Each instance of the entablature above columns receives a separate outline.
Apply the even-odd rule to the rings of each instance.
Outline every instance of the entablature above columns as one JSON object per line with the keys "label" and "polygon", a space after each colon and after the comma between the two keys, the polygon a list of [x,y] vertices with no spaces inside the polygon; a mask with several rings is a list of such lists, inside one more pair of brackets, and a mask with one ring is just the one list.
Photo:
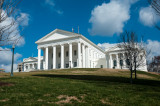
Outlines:
{"label": "entablature above columns", "polygon": [[63,41],[53,42],[46,42],[39,44],[38,43],[38,48],[40,48],[51,47],[60,45],[64,44],[65,46],[65,44],[74,43],[78,43],[80,40],[77,38],[73,38],[75,39],[61,40]]}
{"label": "entablature above columns", "polygon": [[63,41],[58,43],[53,43],[41,45],[38,45],[38,49],[40,49],[50,47],[59,46],[69,44],[78,43],[80,41],[78,40],[71,40],[67,41]]}

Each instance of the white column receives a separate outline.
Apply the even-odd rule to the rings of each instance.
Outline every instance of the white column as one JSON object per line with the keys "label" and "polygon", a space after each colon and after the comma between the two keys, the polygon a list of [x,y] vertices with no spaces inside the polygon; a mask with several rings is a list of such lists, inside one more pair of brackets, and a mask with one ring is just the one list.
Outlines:
{"label": "white column", "polygon": [[26,65],[24,63],[23,67],[23,71],[27,70],[26,69]]}
{"label": "white column", "polygon": [[30,64],[28,64],[28,69],[31,69]]}
{"label": "white column", "polygon": [[43,49],[43,69],[45,69],[45,49]]}
{"label": "white column", "polygon": [[38,68],[40,71],[41,67],[41,50],[42,49],[38,48]]}
{"label": "white column", "polygon": [[81,44],[82,43],[78,42],[78,67],[81,68],[82,68],[81,62],[82,64],[81,59]]}
{"label": "white column", "polygon": [[118,54],[116,54],[117,66],[118,70],[120,67],[119,62],[120,64]]}
{"label": "white column", "polygon": [[91,68],[93,68],[93,50],[91,50]]}
{"label": "white column", "polygon": [[99,57],[98,54],[97,52],[97,54],[97,61]]}
{"label": "white column", "polygon": [[34,64],[33,62],[32,67],[34,69],[35,69]]}
{"label": "white column", "polygon": [[123,67],[127,67],[126,66],[125,54],[123,52]]}
{"label": "white column", "polygon": [[63,70],[64,66],[64,45],[62,43],[61,48],[61,67]]}
{"label": "white column", "polygon": [[48,47],[46,47],[45,56],[46,60],[45,58],[45,69],[48,70]]}
{"label": "white column", "polygon": [[89,49],[90,48],[86,47],[86,68],[89,68]]}
{"label": "white column", "polygon": [[83,43],[82,48],[82,54],[83,60],[82,58],[83,62],[82,65],[83,63],[83,68],[85,68],[85,61],[86,63],[85,58],[85,45]]}
{"label": "white column", "polygon": [[53,69],[56,69],[56,46],[53,46]]}
{"label": "white column", "polygon": [[69,43],[69,64],[71,68],[73,67],[72,58],[72,43]]}
{"label": "white column", "polygon": [[96,55],[96,53],[97,52],[93,51],[93,68],[95,68]]}
{"label": "white column", "polygon": [[110,54],[110,68],[113,68],[113,65],[112,54]]}

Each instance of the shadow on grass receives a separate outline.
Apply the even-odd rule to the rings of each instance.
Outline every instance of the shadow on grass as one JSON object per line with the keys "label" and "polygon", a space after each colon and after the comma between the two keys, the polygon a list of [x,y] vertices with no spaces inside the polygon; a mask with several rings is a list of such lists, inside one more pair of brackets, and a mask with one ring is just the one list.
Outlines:
{"label": "shadow on grass", "polygon": [[[35,76],[44,77],[59,78],[71,79],[80,80],[94,82],[92,81],[96,82],[95,81],[99,83],[102,83],[100,82],[105,83],[111,82],[124,83],[128,83],[129,85],[130,81],[130,78],[123,77],[111,76],[104,76],[88,75],[59,75],[43,74],[39,74],[37,75],[32,75]],[[133,84],[142,85],[155,86],[160,87],[160,81],[153,80],[143,79],[136,79],[138,80],[133,79]]]}

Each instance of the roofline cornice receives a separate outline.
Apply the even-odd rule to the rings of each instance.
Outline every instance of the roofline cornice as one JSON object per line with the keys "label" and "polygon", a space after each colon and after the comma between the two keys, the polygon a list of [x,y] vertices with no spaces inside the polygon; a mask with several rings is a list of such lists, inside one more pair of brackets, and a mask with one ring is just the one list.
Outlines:
{"label": "roofline cornice", "polygon": [[[55,42],[63,40],[65,40],[73,38],[78,38],[79,37],[86,41],[99,50],[104,53],[105,53],[105,51],[99,47],[94,43],[81,34],[76,33],[63,30],[59,29],[55,29],[55,30],[51,32],[45,36],[43,37],[39,40],[34,43],[38,44],[42,44],[50,42],[54,42],[53,41]],[[78,36],[74,36],[66,38],[59,39],[47,41],[43,41],[42,43],[42,40],[46,38],[52,34],[57,32],[57,31],[66,33],[75,34]]]}
{"label": "roofline cornice", "polygon": [[80,37],[85,40],[98,49],[102,52],[104,53],[106,52],[94,43],[85,37],[86,36],[81,35]]}

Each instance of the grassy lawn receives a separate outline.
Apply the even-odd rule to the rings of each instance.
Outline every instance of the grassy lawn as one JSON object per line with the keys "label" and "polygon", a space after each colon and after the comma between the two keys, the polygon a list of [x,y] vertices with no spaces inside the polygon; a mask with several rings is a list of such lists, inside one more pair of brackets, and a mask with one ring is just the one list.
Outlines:
{"label": "grassy lawn", "polygon": [[130,72],[126,70],[122,70],[100,69],[65,69],[63,70],[54,70],[44,71],[30,72],[26,73],[24,72],[18,73],[14,73],[14,77],[10,77],[8,73],[0,73],[0,105],[40,105],[119,105],[152,105],[152,106],[160,104],[160,75],[156,75],[148,73],[142,72],[137,72],[137,80],[134,80],[134,84],[130,84]]}

